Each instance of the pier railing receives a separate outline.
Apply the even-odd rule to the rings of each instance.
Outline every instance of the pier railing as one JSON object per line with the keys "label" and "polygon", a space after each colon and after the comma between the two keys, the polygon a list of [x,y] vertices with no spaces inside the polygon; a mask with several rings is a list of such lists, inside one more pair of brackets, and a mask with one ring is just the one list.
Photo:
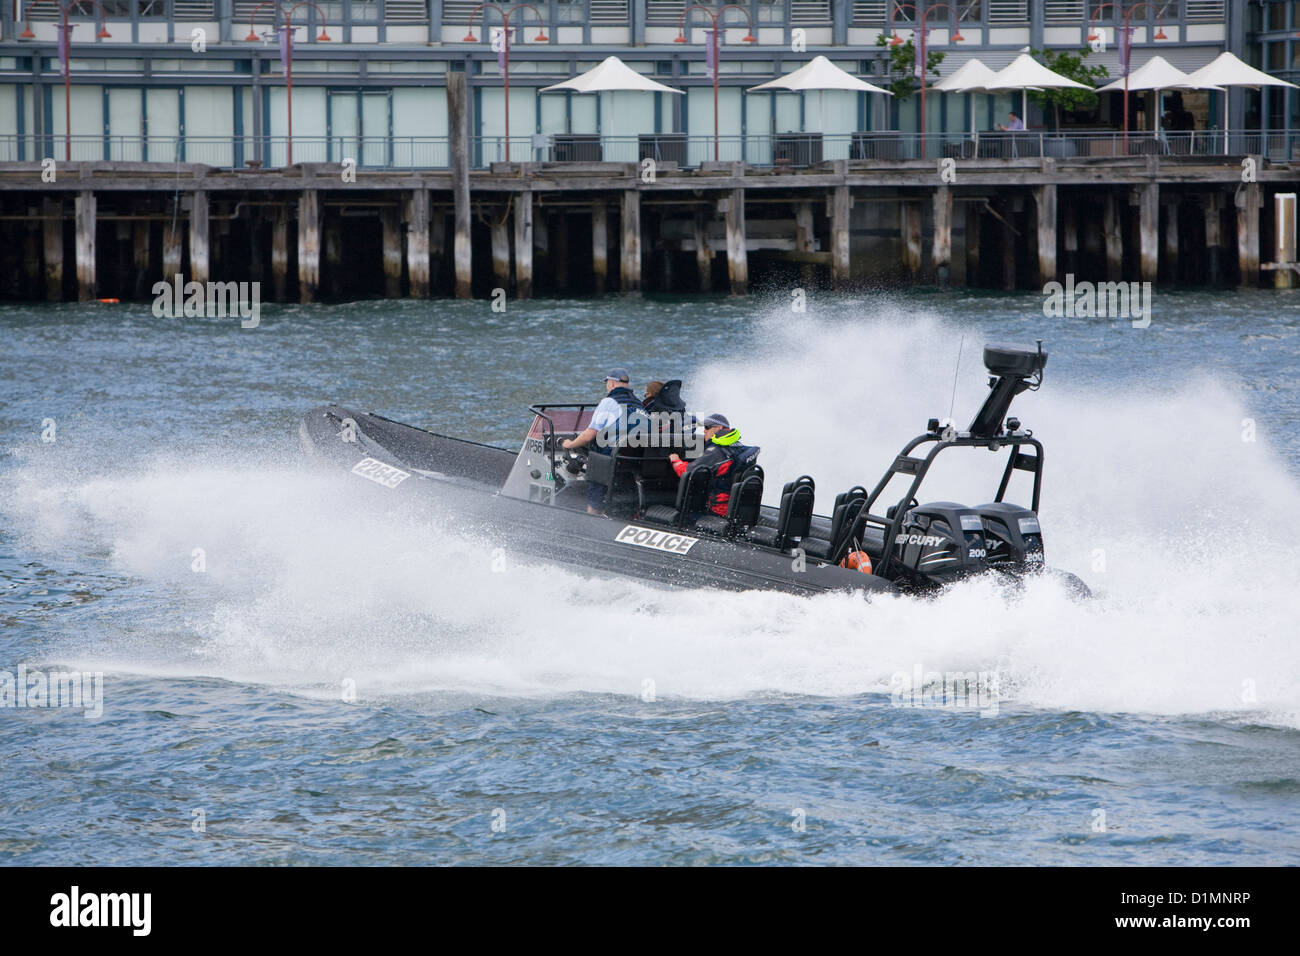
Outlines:
{"label": "pier railing", "polygon": [[[474,136],[470,143],[470,165],[484,169],[497,162],[653,162],[661,168],[696,168],[715,159],[763,168],[809,168],[834,159],[879,163],[950,159],[1110,158],[1132,156],[1198,157],[1260,155],[1276,161],[1300,161],[1300,129],[1271,132],[1210,130],[1185,132],[1049,131],[958,133],[859,132],[842,134],[790,133],[717,137],[676,133],[611,136],[595,134],[547,134],[512,136],[508,151],[504,136]],[[70,142],[73,161],[196,163],[224,169],[280,168],[288,164],[288,137],[242,137],[73,135]],[[354,163],[358,169],[450,169],[450,145],[448,137],[295,136],[291,142],[295,163]],[[0,136],[0,163],[65,158],[64,136],[4,134]]]}

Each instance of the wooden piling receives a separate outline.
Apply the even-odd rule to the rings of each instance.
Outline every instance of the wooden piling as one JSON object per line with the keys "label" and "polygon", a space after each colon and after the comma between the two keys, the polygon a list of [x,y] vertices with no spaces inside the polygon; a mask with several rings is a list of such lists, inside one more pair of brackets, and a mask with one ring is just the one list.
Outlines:
{"label": "wooden piling", "polygon": [[1245,183],[1237,192],[1237,232],[1240,285],[1244,288],[1253,288],[1259,286],[1260,270],[1260,209],[1262,202],[1262,191],[1259,182]]}
{"label": "wooden piling", "polygon": [[1106,275],[1108,281],[1120,281],[1123,277],[1123,246],[1121,228],[1120,197],[1115,192],[1109,192],[1106,197],[1103,213],[1103,233],[1106,257]]}
{"label": "wooden piling", "polygon": [[936,188],[933,198],[933,209],[934,225],[932,243],[932,258],[936,282],[942,289],[949,286],[951,275],[952,228],[953,214],[953,199],[951,187],[945,183]]}
{"label": "wooden piling", "polygon": [[965,238],[966,271],[965,284],[968,288],[976,287],[980,281],[981,226],[982,222],[983,202],[969,202],[965,204]]}
{"label": "wooden piling", "polygon": [[469,145],[467,91],[466,73],[458,71],[447,71],[446,76],[446,88],[451,156],[451,167],[454,202],[454,229],[453,252],[455,276],[454,284],[456,299],[469,299],[472,295],[472,257],[468,151]]}
{"label": "wooden piling", "polygon": [[533,284],[534,223],[533,195],[531,191],[523,191],[516,195],[514,201],[514,233],[515,279],[516,296],[520,299],[531,299]]}
{"label": "wooden piling", "polygon": [[94,192],[90,190],[80,190],[75,201],[76,241],[76,270],[79,301],[89,301],[96,297],[97,284],[96,275],[96,254],[95,241],[97,200]]}
{"label": "wooden piling", "polygon": [[[796,239],[795,249],[799,254],[806,255],[814,252],[816,243],[813,209],[811,202],[797,202],[795,206]],[[802,283],[807,287],[815,281],[815,266],[810,262],[805,262],[800,269]]]}
{"label": "wooden piling", "polygon": [[282,204],[276,207],[272,228],[271,262],[273,291],[276,302],[285,302],[287,297],[287,281],[289,257],[288,234],[288,211],[286,206]]}
{"label": "wooden piling", "polygon": [[[43,282],[41,254],[41,238],[38,230],[30,227],[23,232],[23,252],[25,277],[24,294],[28,299],[35,299]],[[30,221],[35,222],[39,221],[39,207],[28,206],[27,212]]]}
{"label": "wooden piling", "polygon": [[298,268],[299,298],[301,303],[313,303],[318,297],[320,278],[320,255],[321,249],[319,192],[315,189],[306,189],[300,192],[298,218]]}
{"label": "wooden piling", "polygon": [[608,222],[607,207],[604,201],[598,201],[592,205],[592,239],[593,257],[592,262],[595,294],[602,295],[606,291],[608,271]]}
{"label": "wooden piling", "polygon": [[443,288],[444,263],[446,259],[447,214],[444,208],[432,208],[430,216],[429,239],[429,281],[431,293]]}
{"label": "wooden piling", "polygon": [[914,200],[905,200],[900,203],[900,234],[902,241],[902,261],[913,283],[919,279],[922,261],[922,219],[921,204]]}
{"label": "wooden piling", "polygon": [[[745,191],[742,187],[730,191],[726,201],[726,214],[725,221],[728,271],[731,294],[735,296],[748,295],[748,275],[747,242],[745,208]],[[732,176],[740,178],[744,177],[744,163],[734,163]]]}
{"label": "wooden piling", "polygon": [[189,228],[190,274],[189,279],[205,285],[211,278],[209,218],[209,200],[207,191],[195,191],[190,195],[191,209]]}
{"label": "wooden piling", "polygon": [[1179,275],[1179,216],[1180,206],[1177,199],[1164,203],[1163,229],[1162,233],[1163,247],[1161,253],[1162,265],[1166,283],[1176,283]]}
{"label": "wooden piling", "polygon": [[1004,198],[999,203],[999,216],[1002,233],[1001,256],[1002,287],[1006,290],[1014,290],[1017,286],[1017,232],[1013,225],[1015,215],[1014,204],[1010,199]]}
{"label": "wooden piling", "polygon": [[398,208],[393,206],[381,207],[379,215],[382,235],[382,263],[385,285],[385,295],[388,299],[401,297],[402,258],[402,238],[401,219]]}
{"label": "wooden piling", "polygon": [[625,295],[640,295],[642,282],[641,249],[640,194],[636,189],[625,189],[622,193],[621,214],[621,260],[620,264],[621,290]]}
{"label": "wooden piling", "polygon": [[1158,282],[1159,250],[1159,199],[1160,187],[1158,183],[1149,183],[1139,187],[1139,216],[1140,280],[1146,282]]}
{"label": "wooden piling", "polygon": [[1274,194],[1274,250],[1273,261],[1276,265],[1273,274],[1275,289],[1289,289],[1295,287],[1297,278],[1296,273],[1289,266],[1297,261],[1297,232],[1296,213],[1297,197],[1295,192]]}
{"label": "wooden piling", "polygon": [[693,222],[693,239],[695,250],[698,283],[699,291],[707,293],[712,291],[712,270],[713,254],[710,245],[708,224],[710,219],[703,208],[697,208],[694,213]]}
{"label": "wooden piling", "polygon": [[1064,202],[1058,199],[1061,216],[1061,241],[1063,252],[1063,260],[1060,265],[1060,271],[1069,274],[1077,274],[1079,270],[1079,242],[1077,206],[1076,202],[1067,198]]}
{"label": "wooden piling", "polygon": [[62,204],[60,200],[55,198],[45,198],[42,203],[43,259],[43,268],[47,301],[61,301],[63,284],[63,236],[64,226]]}
{"label": "wooden piling", "polygon": [[151,223],[145,220],[133,222],[133,266],[135,274],[134,289],[135,298],[142,298],[147,290],[151,289],[152,285],[149,281],[149,271],[151,255]]}
{"label": "wooden piling", "polygon": [[831,275],[832,287],[837,290],[844,289],[851,280],[851,194],[848,185],[834,186],[831,201],[830,229]]}
{"label": "wooden piling", "polygon": [[174,216],[164,221],[163,228],[162,244],[163,278],[169,282],[174,282],[176,276],[181,274],[183,263],[183,233],[184,223],[178,217]]}
{"label": "wooden piling", "polygon": [[1039,280],[1041,285],[1056,281],[1058,272],[1057,253],[1057,227],[1058,201],[1057,186],[1053,183],[1034,187],[1037,236],[1037,251]]}
{"label": "wooden piling", "polygon": [[508,200],[506,206],[499,212],[495,210],[491,213],[490,234],[494,287],[502,289],[510,289],[510,244],[509,215],[510,205]]}
{"label": "wooden piling", "polygon": [[430,293],[430,270],[429,235],[431,216],[429,189],[418,188],[411,191],[407,199],[406,216],[406,247],[409,294],[411,298],[427,298]]}
{"label": "wooden piling", "polygon": [[1205,196],[1203,209],[1206,253],[1207,257],[1207,280],[1212,285],[1220,283],[1222,272],[1222,239],[1221,235],[1222,205],[1222,196],[1213,192]]}

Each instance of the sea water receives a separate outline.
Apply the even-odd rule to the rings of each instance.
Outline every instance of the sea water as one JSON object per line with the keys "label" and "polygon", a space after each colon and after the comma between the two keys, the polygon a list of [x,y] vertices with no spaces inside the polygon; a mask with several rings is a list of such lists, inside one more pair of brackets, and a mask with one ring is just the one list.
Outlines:
{"label": "sea water", "polygon": [[[0,672],[100,675],[101,712],[48,698],[0,708],[0,862],[32,864],[469,863],[1300,864],[1300,293],[1159,292],[1148,329],[1123,320],[1046,318],[1038,294],[811,295],[801,314],[785,298],[534,301],[494,312],[488,302],[386,302],[266,308],[257,329],[226,319],[155,319],[147,305],[0,307]],[[1049,563],[1085,579],[1096,597],[1083,602],[1049,579],[1012,594],[991,579],[969,579],[930,599],[674,590],[552,566],[474,538],[447,509],[391,510],[348,475],[309,467],[298,448],[297,423],[306,409],[331,401],[464,438],[518,448],[532,402],[595,400],[609,365],[628,366],[636,384],[679,377],[693,411],[724,413],[762,453],[769,491],[805,472],[817,480],[819,512],[840,489],[873,482],[931,416],[967,424],[985,395],[984,343],[1035,344],[1050,352],[1044,384],[1011,408],[1047,447],[1041,516]],[[951,450],[923,495],[978,504],[994,497],[1001,455]],[[949,675],[975,677],[980,707],[944,695]]]}

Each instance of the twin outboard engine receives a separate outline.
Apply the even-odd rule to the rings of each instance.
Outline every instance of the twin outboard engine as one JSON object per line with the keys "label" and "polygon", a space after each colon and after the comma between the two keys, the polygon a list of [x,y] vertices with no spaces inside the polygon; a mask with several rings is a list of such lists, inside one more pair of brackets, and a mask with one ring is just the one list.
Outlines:
{"label": "twin outboard engine", "polygon": [[907,512],[894,542],[894,562],[908,581],[916,585],[939,586],[990,568],[1012,572],[1036,570],[1043,566],[1044,554],[1041,532],[1036,515],[1028,509],[1007,503],[990,503],[974,508],[951,502],[935,502],[916,506]]}
{"label": "twin outboard engine", "polygon": [[981,505],[976,509],[982,518],[986,549],[987,566],[1014,571],[1027,571],[1040,570],[1044,565],[1045,555],[1038,516],[1030,510],[1004,501]]}
{"label": "twin outboard engine", "polygon": [[907,512],[894,542],[894,559],[906,578],[917,584],[945,584],[987,567],[987,551],[982,517],[976,510],[953,502],[936,502],[914,507]]}

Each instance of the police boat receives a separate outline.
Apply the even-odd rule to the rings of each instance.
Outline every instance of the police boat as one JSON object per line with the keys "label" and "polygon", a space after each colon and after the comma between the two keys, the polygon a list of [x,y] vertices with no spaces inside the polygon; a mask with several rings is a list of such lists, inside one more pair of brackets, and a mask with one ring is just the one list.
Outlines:
{"label": "police boat", "polygon": [[[925,432],[907,443],[872,489],[859,485],[835,493],[820,514],[815,479],[805,474],[783,484],[777,505],[762,505],[766,477],[760,464],[749,465],[733,477],[725,515],[714,515],[707,506],[715,476],[698,466],[677,477],[667,456],[674,452],[689,460],[703,450],[688,417],[673,411],[653,414],[647,431],[629,430],[600,453],[564,451],[560,443],[586,429],[596,403],[531,404],[529,428],[518,452],[430,432],[377,415],[327,404],[307,412],[299,428],[303,447],[318,460],[347,469],[361,487],[392,498],[436,500],[493,547],[537,559],[674,586],[777,590],[805,594],[836,590],[891,592],[935,589],[974,574],[997,573],[1014,580],[1047,571],[1038,514],[1044,460],[1042,443],[1007,412],[1017,394],[1040,387],[1048,355],[1039,343],[1036,350],[989,346],[983,351],[991,391],[966,431],[930,418]],[[990,502],[973,506],[947,501],[920,502],[919,491],[938,455],[957,449],[981,450],[1006,456],[999,484]],[[1004,500],[1017,471],[1033,478],[1028,506]],[[587,487],[592,481],[606,487],[605,516],[586,513]],[[1086,594],[1086,586],[1072,575],[1061,574],[1073,590]]]}

